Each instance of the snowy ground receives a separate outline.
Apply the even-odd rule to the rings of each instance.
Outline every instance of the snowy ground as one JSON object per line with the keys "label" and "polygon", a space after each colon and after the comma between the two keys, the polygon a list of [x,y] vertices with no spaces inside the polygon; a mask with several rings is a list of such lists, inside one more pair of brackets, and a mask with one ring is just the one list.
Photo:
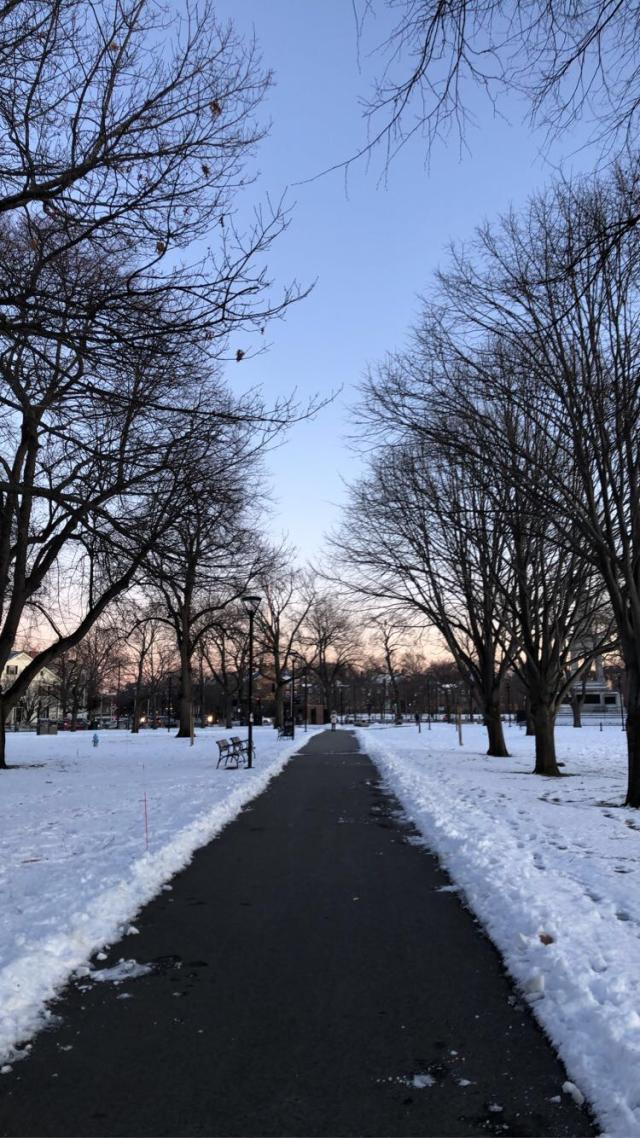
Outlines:
{"label": "snowy ground", "polygon": [[[453,726],[439,724],[419,735],[415,726],[359,728],[357,735],[431,848],[438,852],[465,900],[480,919],[565,1062],[571,1079],[593,1104],[607,1135],[640,1137],[640,813],[620,806],[625,794],[625,737],[619,728],[557,728],[558,751],[568,778],[553,780],[531,776],[533,743],[514,726],[507,730],[512,759],[487,759],[484,730],[464,724],[462,747]],[[0,774],[0,1063],[10,1068],[14,1045],[32,1035],[44,1022],[47,1000],[106,943],[115,943],[140,908],[280,770],[305,739],[279,743],[272,728],[256,729],[257,763],[254,771],[217,771],[215,739],[229,733],[208,729],[192,747],[162,730],[141,733],[101,732],[98,749],[91,746],[91,731],[37,738],[30,734],[9,736],[9,761],[19,767]]]}
{"label": "snowy ground", "polygon": [[360,744],[377,764],[430,848],[436,850],[470,908],[476,913],[566,1064],[572,1082],[592,1102],[607,1135],[640,1136],[640,812],[622,807],[626,786],[625,736],[619,727],[557,728],[557,746],[567,779],[533,777],[533,741],[514,726],[505,728],[512,759],[488,759],[483,728],[464,724],[461,747],[454,726],[438,724],[418,735],[416,726],[358,729]]}
{"label": "snowy ground", "polygon": [[31,733],[8,736],[8,762],[16,767],[0,774],[0,890],[2,918],[0,925],[0,1062],[6,1070],[15,1056],[14,1045],[30,1037],[47,1019],[45,1004],[74,972],[105,944],[117,941],[142,905],[159,892],[165,882],[188,863],[194,850],[210,841],[262,789],[304,742],[303,732],[293,743],[280,741],[272,727],[254,729],[257,756],[253,770],[217,770],[217,739],[230,733],[209,728],[196,736],[194,747],[161,729],[142,731],[137,737],[123,731],[99,731],[99,745],[94,749],[90,731],[38,737]]}

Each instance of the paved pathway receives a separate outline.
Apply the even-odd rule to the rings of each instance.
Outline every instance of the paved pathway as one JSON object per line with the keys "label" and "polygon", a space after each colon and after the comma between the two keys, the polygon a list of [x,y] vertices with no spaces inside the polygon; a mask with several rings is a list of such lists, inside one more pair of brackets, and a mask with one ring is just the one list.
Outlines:
{"label": "paved pathway", "polygon": [[31,1057],[0,1078],[0,1135],[21,1135],[287,1135],[584,1135],[594,1133],[588,1117],[565,1094],[554,1104],[566,1075],[539,1029],[514,995],[495,951],[453,893],[439,891],[448,881],[434,858],[413,844],[410,828],[397,817],[398,803],[381,791],[376,770],[347,731],[317,735],[294,761],[172,884],[135,919],[139,931],[112,948],[106,967],[123,957],[156,962],[153,973],[117,986],[72,984],[58,1004],[59,1026],[38,1036]]}

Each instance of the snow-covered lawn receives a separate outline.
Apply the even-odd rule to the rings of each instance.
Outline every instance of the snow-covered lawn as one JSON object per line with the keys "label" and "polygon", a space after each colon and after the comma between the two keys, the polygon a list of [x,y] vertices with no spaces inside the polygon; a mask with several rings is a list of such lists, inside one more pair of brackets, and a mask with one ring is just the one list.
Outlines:
{"label": "snow-covered lawn", "polygon": [[640,1135],[640,812],[622,807],[626,786],[625,736],[619,727],[557,728],[557,744],[566,779],[533,777],[533,742],[516,727],[505,727],[512,759],[488,759],[483,728],[464,724],[462,747],[453,726],[438,724],[418,735],[416,727],[358,729],[360,744],[377,764],[430,848],[435,850],[501,953],[507,965],[566,1064],[571,1079],[593,1104],[607,1135]]}
{"label": "snow-covered lawn", "polygon": [[[595,1106],[606,1134],[640,1136],[640,812],[622,808],[626,781],[625,736],[619,728],[557,728],[558,751],[568,778],[553,780],[531,776],[533,743],[517,727],[506,728],[512,759],[488,759],[483,728],[465,724],[462,748],[453,726],[439,724],[419,735],[415,727],[357,729],[361,747],[372,757],[431,848],[439,854],[466,901],[480,919],[567,1065],[571,1079]],[[10,1066],[13,1045],[30,1037],[45,1021],[47,1000],[104,944],[116,941],[140,908],[281,769],[306,738],[279,743],[272,728],[255,729],[258,759],[254,771],[216,771],[217,739],[230,733],[211,729],[199,734],[194,747],[162,730],[141,733],[101,732],[99,747],[92,748],[91,731],[38,738],[30,734],[10,736],[8,759],[18,767],[0,775],[0,1062]]]}
{"label": "snow-covered lawn", "polygon": [[259,792],[305,742],[301,731],[294,743],[279,741],[273,727],[254,729],[257,756],[253,770],[216,770],[218,750],[214,741],[231,733],[210,728],[198,734],[193,747],[164,730],[145,730],[135,737],[124,731],[99,731],[99,745],[93,748],[91,731],[37,737],[33,734],[9,735],[7,760],[17,768],[0,773],[0,1063],[7,1064],[15,1054],[12,1046],[33,1034],[44,1023],[45,1005],[71,974],[102,946],[118,939],[142,905],[152,898],[168,879],[188,863],[194,850],[210,841]]}

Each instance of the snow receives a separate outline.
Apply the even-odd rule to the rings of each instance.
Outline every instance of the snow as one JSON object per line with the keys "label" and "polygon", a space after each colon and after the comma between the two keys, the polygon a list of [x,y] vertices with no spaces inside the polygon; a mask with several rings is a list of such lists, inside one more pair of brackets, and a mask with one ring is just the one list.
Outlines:
{"label": "snow", "polygon": [[[375,761],[422,837],[413,840],[436,851],[453,880],[435,894],[457,893],[474,912],[498,948],[519,989],[563,1059],[569,1077],[557,1093],[591,1101],[608,1136],[640,1136],[640,813],[622,806],[626,783],[626,736],[616,727],[557,728],[558,751],[567,779],[533,777],[533,742],[514,726],[506,728],[511,759],[487,758],[484,729],[464,724],[462,747],[453,726],[438,724],[418,735],[415,726],[356,729],[362,749]],[[279,741],[271,727],[255,729],[257,760],[254,770],[216,770],[216,739],[229,734],[211,728],[198,734],[194,748],[165,731],[101,732],[99,746],[93,749],[90,731],[54,736],[10,735],[7,758],[14,768],[0,775],[0,886],[3,902],[0,930],[0,1074],[9,1074],[12,1062],[29,1051],[18,1046],[55,1018],[46,1006],[73,973],[115,985],[141,965],[124,958],[112,969],[100,968],[104,947],[135,931],[135,914],[189,862],[195,850],[210,841],[277,774],[306,740]],[[406,1078],[429,1094],[423,1071]]]}
{"label": "snow", "polygon": [[[256,759],[252,770],[216,770],[218,750],[214,741],[230,733],[210,728],[196,734],[195,746],[163,730],[146,730],[135,736],[123,731],[100,731],[98,748],[92,745],[92,731],[38,737],[30,733],[8,735],[7,761],[13,768],[0,774],[0,894],[2,901],[0,932],[0,1064],[0,1073],[8,1073],[10,1061],[27,1053],[17,1047],[53,1018],[46,1006],[73,973],[88,973],[87,961],[103,947],[136,930],[130,923],[138,910],[163,888],[171,877],[188,864],[194,851],[217,835],[268,783],[304,743],[303,732],[293,741],[279,741],[273,727],[254,728]],[[117,981],[138,964],[123,961],[114,969],[94,971],[91,978]]]}
{"label": "snow", "polygon": [[359,745],[375,762],[429,848],[435,850],[463,900],[475,914],[500,951],[524,998],[560,1054],[571,1078],[559,1089],[579,1102],[588,1097],[607,1136],[640,1136],[640,812],[622,806],[626,788],[626,737],[619,727],[557,727],[557,752],[568,778],[556,779],[533,776],[533,741],[515,726],[505,726],[511,759],[486,757],[486,733],[481,726],[464,725],[462,747],[454,725],[436,724],[418,734],[416,726],[358,728]]}
{"label": "snow", "polygon": [[436,1082],[435,1078],[430,1073],[419,1073],[414,1076],[411,1081],[412,1086],[417,1089],[423,1089],[434,1086]]}
{"label": "snow", "polygon": [[112,968],[92,970],[90,974],[92,981],[107,982],[112,982],[116,984],[145,975],[153,971],[153,966],[149,964],[141,964],[133,959],[126,960],[122,959]]}

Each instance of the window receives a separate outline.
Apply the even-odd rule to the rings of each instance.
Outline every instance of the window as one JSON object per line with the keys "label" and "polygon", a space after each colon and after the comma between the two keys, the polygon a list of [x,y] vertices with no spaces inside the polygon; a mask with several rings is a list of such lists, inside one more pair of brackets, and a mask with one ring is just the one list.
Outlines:
{"label": "window", "polygon": [[18,667],[15,665],[6,665],[5,671],[8,676],[17,676],[18,672]]}
{"label": "window", "polygon": [[586,693],[584,699],[585,704],[601,704],[601,698],[599,693]]}
{"label": "window", "polygon": [[614,695],[604,695],[604,703],[608,705],[616,705],[617,701],[617,697]]}

